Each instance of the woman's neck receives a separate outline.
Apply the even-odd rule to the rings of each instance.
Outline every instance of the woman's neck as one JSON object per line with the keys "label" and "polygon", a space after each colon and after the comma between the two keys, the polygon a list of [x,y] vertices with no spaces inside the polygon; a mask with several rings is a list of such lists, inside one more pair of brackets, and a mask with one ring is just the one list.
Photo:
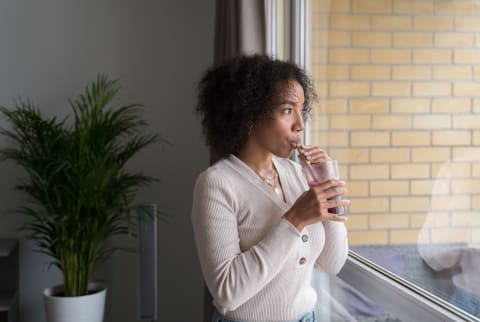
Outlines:
{"label": "woman's neck", "polygon": [[272,159],[273,155],[272,153],[261,148],[257,146],[246,144],[243,149],[239,152],[238,157],[241,160],[256,172],[259,173],[267,173],[272,171],[273,167]]}

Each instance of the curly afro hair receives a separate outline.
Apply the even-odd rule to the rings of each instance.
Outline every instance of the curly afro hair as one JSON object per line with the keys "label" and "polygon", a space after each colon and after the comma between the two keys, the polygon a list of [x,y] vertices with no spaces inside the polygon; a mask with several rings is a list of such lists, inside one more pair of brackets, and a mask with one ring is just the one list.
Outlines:
{"label": "curly afro hair", "polygon": [[207,70],[199,84],[198,91],[198,104],[196,110],[202,117],[202,125],[207,144],[211,149],[215,159],[224,158],[231,154],[238,154],[247,139],[250,128],[260,120],[271,116],[274,108],[273,102],[284,83],[292,80],[297,81],[303,88],[305,99],[302,115],[306,122],[310,112],[310,105],[316,97],[311,81],[303,69],[293,63],[273,59],[265,55],[254,55],[252,56],[238,56],[220,65]]}

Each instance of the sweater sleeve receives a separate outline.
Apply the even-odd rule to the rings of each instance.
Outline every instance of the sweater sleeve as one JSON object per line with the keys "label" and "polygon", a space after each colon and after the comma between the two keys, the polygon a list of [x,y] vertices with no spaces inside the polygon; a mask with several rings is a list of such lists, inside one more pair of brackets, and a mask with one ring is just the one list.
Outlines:
{"label": "sweater sleeve", "polygon": [[325,231],[325,244],[323,249],[316,261],[315,267],[327,273],[338,274],[345,263],[348,253],[348,241],[346,227],[342,222],[324,221],[323,223]]}
{"label": "sweater sleeve", "polygon": [[199,176],[195,185],[192,210],[192,222],[200,264],[207,286],[211,293],[217,306],[223,312],[234,310],[258,293],[270,280],[276,276],[284,265],[289,253],[293,251],[300,234],[287,220],[283,219],[275,226],[271,230],[263,240],[246,251],[242,252],[240,248],[237,224],[237,210],[230,183],[224,176],[206,171]]}

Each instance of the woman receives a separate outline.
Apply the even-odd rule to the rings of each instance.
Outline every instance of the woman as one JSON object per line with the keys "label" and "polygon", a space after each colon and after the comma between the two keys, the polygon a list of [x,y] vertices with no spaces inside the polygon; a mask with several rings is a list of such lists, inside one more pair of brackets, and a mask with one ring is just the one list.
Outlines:
{"label": "woman", "polygon": [[[300,68],[293,64],[272,59],[266,56],[255,55],[235,58],[206,72],[199,85],[199,100],[197,110],[202,115],[202,124],[207,143],[219,160],[197,177],[192,208],[192,219],[198,253],[205,281],[213,297],[216,311],[211,321],[316,321],[314,309],[316,294],[310,284],[313,268],[336,274],[345,263],[348,247],[344,218],[328,212],[328,208],[347,205],[349,200],[327,200],[337,195],[342,195],[346,190],[342,181],[331,180],[309,189],[299,165],[287,159],[300,143],[300,137],[314,94],[310,80]],[[314,163],[327,159],[326,153],[317,147],[304,146],[304,156]]]}

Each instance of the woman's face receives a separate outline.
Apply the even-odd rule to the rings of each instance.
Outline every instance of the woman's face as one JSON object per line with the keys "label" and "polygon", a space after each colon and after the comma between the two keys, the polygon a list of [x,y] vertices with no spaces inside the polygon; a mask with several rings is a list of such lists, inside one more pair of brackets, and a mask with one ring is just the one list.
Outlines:
{"label": "woman's face", "polygon": [[279,95],[274,100],[274,106],[273,113],[270,118],[259,121],[253,128],[249,139],[255,140],[259,146],[279,157],[288,157],[299,141],[300,143],[300,134],[304,129],[304,125],[302,117],[302,112],[305,99],[303,88],[297,81],[292,80],[279,85]]}

